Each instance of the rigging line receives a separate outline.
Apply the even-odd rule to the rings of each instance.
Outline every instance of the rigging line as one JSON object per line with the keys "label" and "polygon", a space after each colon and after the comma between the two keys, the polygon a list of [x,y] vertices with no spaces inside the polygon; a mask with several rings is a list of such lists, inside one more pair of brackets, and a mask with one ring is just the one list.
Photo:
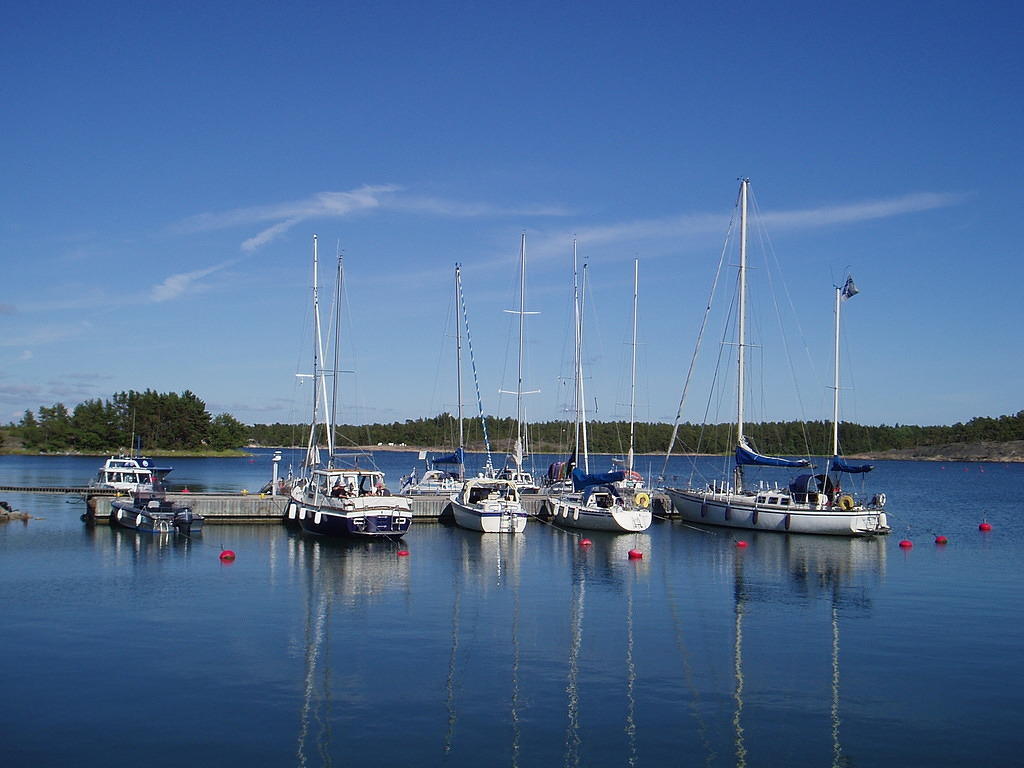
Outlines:
{"label": "rigging line", "polygon": [[479,414],[481,421],[486,458],[485,470],[492,469],[491,445],[487,428],[487,422],[484,412],[478,374],[470,329],[466,304],[460,273],[459,278],[459,300],[462,310],[463,321],[465,328],[468,348],[476,395]]}
{"label": "rigging line", "polygon": [[735,224],[735,208],[728,228],[713,282],[699,330],[697,339],[687,372],[677,411],[669,444],[662,470],[662,476],[666,474],[668,462],[675,444],[679,426],[692,377],[711,309],[713,304],[713,300],[722,271]]}
{"label": "rigging line", "polygon": [[[780,278],[784,274],[770,237],[763,225],[763,219],[756,199],[751,192],[757,227],[757,231],[764,255],[767,275],[779,325],[786,357],[789,364],[801,414],[801,423],[805,444],[805,453],[810,457],[809,438],[806,426],[807,417],[806,408],[800,387],[792,354],[788,341],[788,334],[781,332],[783,327],[777,299],[777,294],[772,277],[773,272],[770,266],[769,256]],[[813,379],[820,381],[809,346],[786,281],[782,280],[782,290],[798,333],[803,345]]]}

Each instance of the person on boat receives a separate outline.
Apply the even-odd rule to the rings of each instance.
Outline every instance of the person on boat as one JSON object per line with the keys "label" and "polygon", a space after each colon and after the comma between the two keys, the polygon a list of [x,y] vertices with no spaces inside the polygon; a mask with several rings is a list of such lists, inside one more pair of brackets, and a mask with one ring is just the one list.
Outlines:
{"label": "person on boat", "polygon": [[331,493],[331,497],[342,497],[346,495],[346,491],[345,487],[342,483],[340,476],[336,480],[332,488]]}

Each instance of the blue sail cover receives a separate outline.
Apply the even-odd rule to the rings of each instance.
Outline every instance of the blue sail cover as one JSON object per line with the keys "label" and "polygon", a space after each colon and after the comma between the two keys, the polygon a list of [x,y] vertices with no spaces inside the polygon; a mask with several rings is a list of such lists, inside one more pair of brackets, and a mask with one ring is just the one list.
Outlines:
{"label": "blue sail cover", "polygon": [[757,453],[752,450],[744,443],[739,443],[736,449],[736,461],[737,465],[752,465],[782,467],[807,467],[812,465],[808,459],[788,459],[776,457],[764,456]]}
{"label": "blue sail cover", "polygon": [[625,478],[625,473],[620,470],[597,474],[588,474],[578,467],[573,470],[572,475],[573,483],[575,491],[580,491],[589,486],[603,484],[608,484],[621,481]]}
{"label": "blue sail cover", "polygon": [[874,468],[873,465],[853,465],[846,463],[840,456],[833,456],[830,462],[830,471],[850,473],[851,474],[865,473],[870,471]]}
{"label": "blue sail cover", "polygon": [[464,464],[464,450],[460,447],[453,453],[432,458],[431,461],[434,464],[455,464],[460,465]]}

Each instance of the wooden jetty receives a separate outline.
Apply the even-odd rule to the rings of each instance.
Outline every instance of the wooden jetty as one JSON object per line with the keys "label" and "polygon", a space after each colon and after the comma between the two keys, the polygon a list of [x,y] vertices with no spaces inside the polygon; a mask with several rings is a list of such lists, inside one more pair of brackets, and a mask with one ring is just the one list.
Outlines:
{"label": "wooden jetty", "polygon": [[[250,524],[283,522],[286,511],[288,495],[233,493],[193,493],[167,492],[167,498],[179,504],[188,504],[210,524]],[[82,517],[88,523],[108,524],[112,498],[126,495],[112,490],[83,487],[29,486],[0,486],[0,492],[35,493],[77,495],[85,497],[86,510]],[[451,505],[448,495],[417,495],[411,496],[413,520],[427,522],[441,522],[452,519]],[[543,517],[549,513],[548,496],[543,494],[522,494],[521,499],[525,508],[532,516]],[[654,492],[651,499],[654,514],[665,517],[671,515],[671,504],[666,494]]]}

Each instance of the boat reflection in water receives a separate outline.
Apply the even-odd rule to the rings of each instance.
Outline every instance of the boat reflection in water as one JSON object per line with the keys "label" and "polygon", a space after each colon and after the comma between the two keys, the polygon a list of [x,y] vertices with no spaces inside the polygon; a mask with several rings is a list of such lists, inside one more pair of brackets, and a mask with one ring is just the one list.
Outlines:
{"label": "boat reflection in water", "polygon": [[[584,652],[586,598],[588,585],[609,586],[622,593],[622,618],[625,637],[623,655],[625,689],[624,722],[626,765],[636,765],[638,761],[635,687],[637,674],[634,656],[633,609],[633,591],[636,583],[646,581],[649,574],[647,560],[630,558],[630,551],[650,552],[650,536],[644,532],[628,535],[612,533],[593,533],[588,546],[579,546],[579,539],[566,537],[576,547],[572,553],[572,579],[569,645],[567,657],[566,692],[566,729],[563,766],[578,766],[583,763],[581,728],[581,687],[585,681],[581,679],[581,656]],[[601,623],[592,632],[603,633],[616,630],[607,623]],[[600,674],[600,680],[607,680],[607,674]]]}
{"label": "boat reflection in water", "polygon": [[[743,725],[744,703],[747,695],[744,665],[744,643],[759,657],[764,654],[763,638],[744,634],[744,624],[748,617],[771,612],[774,603],[796,599],[827,600],[830,605],[830,687],[829,718],[831,726],[831,765],[835,768],[849,764],[843,753],[840,738],[840,617],[871,610],[870,591],[884,578],[886,551],[883,540],[878,538],[844,539],[828,537],[793,535],[781,537],[771,533],[756,533],[748,537],[749,549],[736,549],[732,566],[734,614],[733,670],[734,676],[732,725],[734,733],[735,763],[738,767],[747,766],[748,751]],[[813,638],[792,635],[789,649],[810,663],[814,660]],[[768,651],[768,658],[778,655],[778,648]]]}
{"label": "boat reflection in water", "polygon": [[[301,766],[329,757],[332,741],[332,710],[339,697],[332,692],[332,683],[338,675],[348,673],[347,665],[386,663],[387,659],[406,654],[412,649],[397,644],[381,649],[369,658],[354,644],[351,649],[345,645],[351,639],[347,625],[341,633],[340,649],[332,653],[331,625],[343,618],[346,625],[352,621],[352,609],[366,607],[392,592],[406,592],[409,586],[409,572],[405,558],[396,556],[402,545],[385,539],[361,541],[356,540],[304,537],[298,532],[289,535],[287,554],[292,573],[305,573],[305,620],[301,648],[304,668],[296,754],[297,764]],[[342,670],[334,670],[332,662],[336,655],[344,661]],[[339,616],[331,618],[336,601],[340,606]]]}

